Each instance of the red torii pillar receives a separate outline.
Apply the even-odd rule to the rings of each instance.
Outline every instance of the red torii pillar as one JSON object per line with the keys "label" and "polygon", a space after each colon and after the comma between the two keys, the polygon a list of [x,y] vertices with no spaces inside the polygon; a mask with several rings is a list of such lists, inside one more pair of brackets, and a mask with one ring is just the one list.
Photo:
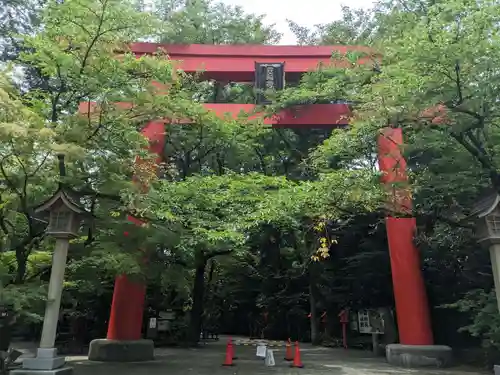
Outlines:
{"label": "red torii pillar", "polygon": [[[154,344],[152,340],[142,340],[142,328],[146,289],[145,283],[139,280],[132,280],[125,275],[120,275],[115,279],[115,283],[106,339],[93,340],[90,345],[88,360],[101,361],[123,362],[136,361],[154,360]],[[157,121],[148,123],[140,132],[149,140],[149,151],[159,155],[156,163],[161,162],[165,141],[165,123]],[[128,220],[137,225],[142,225],[141,221],[129,216]],[[136,159],[136,163],[140,163],[141,159]]]}
{"label": "red torii pillar", "polygon": [[397,319],[400,340],[400,344],[392,344],[387,346],[386,352],[388,361],[394,364],[406,366],[441,366],[449,364],[451,360],[451,348],[444,346],[438,346],[434,345],[427,294],[422,274],[420,254],[414,243],[414,236],[416,232],[416,220],[411,215],[412,205],[411,196],[406,169],[406,162],[402,154],[403,138],[402,128],[384,128],[379,136],[378,141],[378,149],[379,169],[383,172],[382,181],[391,191],[389,209],[393,212],[404,217],[386,217],[386,224]]}

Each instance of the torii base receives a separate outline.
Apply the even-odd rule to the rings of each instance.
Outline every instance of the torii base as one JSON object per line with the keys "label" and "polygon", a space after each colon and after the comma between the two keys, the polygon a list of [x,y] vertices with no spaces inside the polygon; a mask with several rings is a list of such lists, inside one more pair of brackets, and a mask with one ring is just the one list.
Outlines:
{"label": "torii base", "polygon": [[89,350],[88,359],[90,361],[113,362],[133,362],[150,361],[154,360],[154,344],[152,340],[142,340],[126,341],[118,340],[99,339],[91,341]]}
{"label": "torii base", "polygon": [[413,345],[389,344],[386,348],[386,357],[388,362],[393,365],[410,368],[429,367],[440,368],[452,366],[452,350],[450,347],[442,345]]}

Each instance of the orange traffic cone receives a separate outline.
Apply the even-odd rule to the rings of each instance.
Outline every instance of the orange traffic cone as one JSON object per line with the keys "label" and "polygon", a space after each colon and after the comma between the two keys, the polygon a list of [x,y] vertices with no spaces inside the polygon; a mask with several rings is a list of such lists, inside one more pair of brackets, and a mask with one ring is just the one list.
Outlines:
{"label": "orange traffic cone", "polygon": [[289,337],[287,344],[286,342],[286,348],[285,361],[293,361],[293,356],[291,340]]}
{"label": "orange traffic cone", "polygon": [[231,352],[232,359],[234,360],[238,359],[234,354],[234,346],[232,338],[230,337],[228,341],[230,342]]}
{"label": "orange traffic cone", "polygon": [[295,344],[295,353],[292,365],[291,366],[291,367],[296,368],[303,368],[304,366],[301,361],[300,352],[298,341],[296,341]]}
{"label": "orange traffic cone", "polygon": [[234,366],[233,359],[233,350],[232,341],[230,340],[228,340],[226,351],[225,362],[221,365],[224,366]]}

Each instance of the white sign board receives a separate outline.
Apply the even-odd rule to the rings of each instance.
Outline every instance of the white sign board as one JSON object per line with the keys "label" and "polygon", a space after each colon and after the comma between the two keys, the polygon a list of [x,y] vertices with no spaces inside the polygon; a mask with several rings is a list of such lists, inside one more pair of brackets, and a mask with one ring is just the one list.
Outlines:
{"label": "white sign board", "polygon": [[372,331],[370,323],[370,316],[368,310],[361,310],[359,311],[358,312],[358,328],[360,333],[371,333]]}
{"label": "white sign board", "polygon": [[266,358],[266,354],[267,350],[266,346],[262,344],[259,344],[257,347],[256,355],[257,357],[265,359]]}
{"label": "white sign board", "polygon": [[358,325],[360,333],[371,334],[373,333],[382,334],[384,333],[384,322],[381,314],[379,310],[371,309],[373,310],[362,310],[358,311]]}

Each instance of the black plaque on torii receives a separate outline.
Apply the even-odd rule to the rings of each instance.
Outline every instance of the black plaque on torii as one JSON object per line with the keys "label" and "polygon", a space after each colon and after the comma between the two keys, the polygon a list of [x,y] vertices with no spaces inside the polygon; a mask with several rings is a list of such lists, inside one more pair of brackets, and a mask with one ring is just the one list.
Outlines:
{"label": "black plaque on torii", "polygon": [[284,62],[274,63],[263,63],[255,62],[255,88],[257,92],[256,99],[257,104],[268,104],[272,102],[265,97],[265,91],[272,90],[283,90],[285,83],[285,75]]}

